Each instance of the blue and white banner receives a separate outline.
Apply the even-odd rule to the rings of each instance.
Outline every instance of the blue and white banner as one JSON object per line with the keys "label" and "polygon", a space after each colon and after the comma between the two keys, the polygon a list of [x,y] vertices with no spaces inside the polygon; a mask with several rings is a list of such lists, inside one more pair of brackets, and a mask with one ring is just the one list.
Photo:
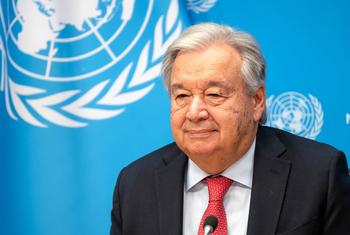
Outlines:
{"label": "blue and white banner", "polygon": [[108,234],[113,190],[116,178],[122,167],[143,155],[172,141],[169,120],[169,101],[160,76],[162,57],[167,47],[188,25],[206,21],[224,23],[249,32],[256,37],[261,46],[267,62],[267,84],[269,115],[268,124],[302,136],[331,144],[343,150],[350,158],[350,107],[347,94],[350,83],[350,52],[349,1],[344,0],[331,3],[298,0],[288,3],[211,0],[122,0],[2,0],[0,6],[0,219],[0,234],[13,235],[45,235]]}

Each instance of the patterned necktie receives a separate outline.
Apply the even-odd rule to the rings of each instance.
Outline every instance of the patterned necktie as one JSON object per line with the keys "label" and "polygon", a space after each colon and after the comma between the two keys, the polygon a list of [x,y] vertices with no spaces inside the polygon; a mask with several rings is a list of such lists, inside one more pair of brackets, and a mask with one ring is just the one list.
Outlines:
{"label": "patterned necktie", "polygon": [[217,235],[227,235],[227,222],[225,210],[223,203],[224,196],[232,183],[232,180],[222,176],[217,176],[219,177],[206,178],[205,181],[208,185],[209,197],[209,203],[207,208],[201,220],[198,232],[198,235],[203,235],[204,233],[203,224],[206,218],[211,215],[215,216],[218,220],[218,224],[214,232],[210,234]]}

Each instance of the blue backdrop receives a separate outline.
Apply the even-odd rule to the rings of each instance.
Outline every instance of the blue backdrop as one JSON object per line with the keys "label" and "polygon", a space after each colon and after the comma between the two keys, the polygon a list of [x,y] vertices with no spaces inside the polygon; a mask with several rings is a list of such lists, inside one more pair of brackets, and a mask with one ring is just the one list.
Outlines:
{"label": "blue backdrop", "polygon": [[350,107],[347,94],[350,83],[350,26],[350,2],[345,0],[330,1],[302,0],[283,2],[273,1],[175,0],[122,1],[110,0],[61,0],[57,1],[33,0],[1,0],[0,11],[0,149],[0,233],[15,235],[108,234],[113,190],[117,175],[123,166],[145,154],[172,141],[169,123],[169,102],[159,74],[161,60],[165,49],[188,25],[206,21],[228,24],[253,34],[260,44],[267,61],[267,84],[269,115],[268,124],[293,132],[299,135],[329,143],[343,150],[350,158]]}

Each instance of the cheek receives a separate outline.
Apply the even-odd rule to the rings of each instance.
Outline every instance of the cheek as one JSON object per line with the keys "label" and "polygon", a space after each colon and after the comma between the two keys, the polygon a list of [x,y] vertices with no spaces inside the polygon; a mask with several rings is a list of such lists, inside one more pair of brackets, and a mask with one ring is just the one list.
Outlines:
{"label": "cheek", "polygon": [[253,117],[254,108],[250,98],[243,95],[236,99],[236,102],[231,103],[227,108],[232,114],[233,118],[239,121],[250,121]]}
{"label": "cheek", "polygon": [[183,109],[174,107],[172,105],[171,110],[170,118],[171,124],[172,129],[181,128],[185,119],[186,115],[185,111]]}
{"label": "cheek", "polygon": [[217,122],[220,123],[221,129],[222,130],[224,135],[226,136],[230,136],[239,134],[243,132],[247,125],[252,122],[252,114],[250,111],[249,107],[245,107],[244,105],[240,105],[236,104],[238,105],[229,105],[225,107],[226,108],[217,113],[216,118]]}
{"label": "cheek", "polygon": [[171,110],[171,115],[175,115],[175,114],[177,115],[182,112],[183,112],[184,108],[185,107],[178,106],[174,100],[172,100],[171,103],[171,108],[170,106]]}

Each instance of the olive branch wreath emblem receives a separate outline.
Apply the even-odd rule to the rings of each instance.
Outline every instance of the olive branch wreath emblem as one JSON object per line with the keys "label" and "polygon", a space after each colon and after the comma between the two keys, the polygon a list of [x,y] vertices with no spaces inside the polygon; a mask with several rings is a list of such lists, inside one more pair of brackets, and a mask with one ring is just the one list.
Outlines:
{"label": "olive branch wreath emblem", "polygon": [[[324,123],[324,114],[322,110],[322,106],[319,100],[314,96],[310,94],[308,94],[308,96],[313,106],[315,112],[314,115],[315,119],[313,123],[313,125],[310,130],[304,137],[315,140],[314,139],[320,134],[322,127]],[[266,101],[266,104],[268,108],[271,107],[272,104],[274,100],[274,95],[270,95]],[[267,125],[271,125],[271,123],[272,122],[268,121]]]}
{"label": "olive branch wreath emblem", "polygon": [[197,14],[209,11],[215,5],[218,0],[186,0],[187,9],[192,11],[196,13]]}
{"label": "olive branch wreath emblem", "polygon": [[[6,50],[2,40],[0,37],[0,48],[2,65],[1,74],[1,87],[5,94],[5,98],[6,106],[9,116],[15,120],[21,119],[30,124],[39,127],[48,127],[48,122],[60,126],[74,128],[87,126],[89,120],[98,120],[107,119],[118,115],[125,111],[125,106],[139,100],[151,91],[155,84],[151,83],[145,87],[130,91],[124,91],[124,88],[131,88],[148,83],[156,78],[160,76],[161,64],[160,59],[169,45],[179,36],[182,30],[182,21],[178,20],[179,12],[177,0],[172,0],[165,16],[161,15],[157,21],[154,31],[152,39],[146,42],[138,58],[136,63],[130,62],[115,79],[107,79],[100,82],[83,92],[78,89],[66,90],[51,94],[48,94],[47,90],[32,86],[17,83],[13,81],[6,71]],[[152,44],[154,50],[150,50]],[[3,19],[3,15],[1,15],[1,22]],[[128,77],[131,76],[128,83]],[[132,73],[132,68],[135,68]]]}

